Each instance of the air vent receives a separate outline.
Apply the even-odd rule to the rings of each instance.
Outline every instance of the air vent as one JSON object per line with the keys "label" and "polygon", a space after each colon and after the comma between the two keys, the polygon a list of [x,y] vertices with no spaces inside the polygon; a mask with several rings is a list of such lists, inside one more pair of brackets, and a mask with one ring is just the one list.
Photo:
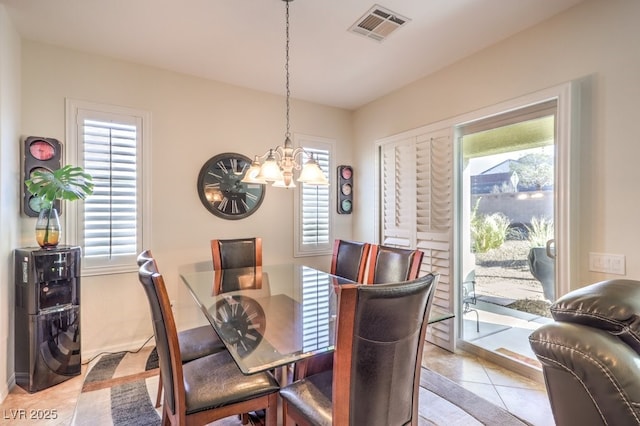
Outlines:
{"label": "air vent", "polygon": [[393,32],[411,20],[378,5],[375,5],[352,25],[349,31],[378,41],[382,41],[388,37]]}

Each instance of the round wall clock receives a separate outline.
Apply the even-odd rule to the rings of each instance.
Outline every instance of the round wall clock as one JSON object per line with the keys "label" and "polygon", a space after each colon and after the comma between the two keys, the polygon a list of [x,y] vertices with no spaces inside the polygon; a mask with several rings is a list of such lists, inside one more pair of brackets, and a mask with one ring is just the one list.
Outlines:
{"label": "round wall clock", "polygon": [[240,182],[251,165],[251,160],[242,154],[232,153],[223,153],[210,158],[202,167],[199,173],[197,184],[197,188],[200,199],[204,206],[213,214],[224,219],[242,219],[254,213],[262,203],[265,192],[265,185]]}

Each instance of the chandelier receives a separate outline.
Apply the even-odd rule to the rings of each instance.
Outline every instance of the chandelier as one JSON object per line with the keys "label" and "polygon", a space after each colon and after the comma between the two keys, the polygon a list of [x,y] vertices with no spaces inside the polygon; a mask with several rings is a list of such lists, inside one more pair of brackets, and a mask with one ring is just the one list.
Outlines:
{"label": "chandelier", "polygon": [[[280,145],[270,149],[262,155],[256,155],[250,167],[242,181],[246,183],[271,184],[275,187],[290,188],[295,188],[293,173],[299,171],[298,182],[311,185],[329,185],[326,177],[311,153],[306,152],[301,146],[294,149],[290,136],[290,105],[289,44],[290,40],[289,33],[289,2],[294,0],[283,0],[285,4],[286,28],[285,66],[286,76],[286,129],[284,145]],[[302,167],[296,157],[300,157],[302,162],[307,157]]]}

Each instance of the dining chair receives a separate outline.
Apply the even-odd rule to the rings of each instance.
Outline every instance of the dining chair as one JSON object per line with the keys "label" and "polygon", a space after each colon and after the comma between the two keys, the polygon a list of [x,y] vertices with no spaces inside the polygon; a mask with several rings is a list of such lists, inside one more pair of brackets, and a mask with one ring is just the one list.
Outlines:
{"label": "dining chair", "polygon": [[344,285],[339,288],[337,329],[333,369],[301,379],[281,389],[284,424],[313,425],[415,425],[419,424],[418,409],[418,399],[422,356],[433,292],[438,280],[438,274],[428,274],[415,281],[375,285]]}
{"label": "dining chair", "polygon": [[162,412],[162,425],[203,425],[222,418],[265,409],[265,425],[277,425],[277,398],[279,386],[274,377],[267,372],[245,375],[239,370],[228,351],[214,353],[183,364],[181,357],[176,326],[163,277],[157,272],[152,260],[148,261],[139,268],[139,279],[147,296],[152,316],[161,377],[164,385],[164,400]]}
{"label": "dining chair", "polygon": [[[178,332],[178,339],[181,357],[183,363],[189,362],[195,359],[214,353],[220,352],[226,350],[225,346],[211,325],[205,325],[197,327],[183,330]],[[138,268],[147,262],[151,260],[155,272],[159,272],[156,261],[152,254],[151,250],[148,249],[143,251],[138,255],[137,260]],[[162,378],[160,378],[156,400],[156,408],[160,406],[162,394]]]}
{"label": "dining chair", "polygon": [[254,238],[226,239],[215,239],[211,240],[211,247],[214,270],[238,268],[257,266],[262,266],[262,240],[259,236]]}
{"label": "dining chair", "polygon": [[[402,249],[380,245],[371,244],[369,254],[368,265],[367,284],[380,284],[414,280],[417,279],[420,272],[420,268],[424,254],[421,250],[412,250]],[[334,359],[326,354],[319,354],[296,364],[294,371],[294,378],[299,379],[305,376],[314,374],[331,369]]]}
{"label": "dining chair", "polygon": [[331,274],[345,278],[358,283],[363,283],[368,254],[371,246],[369,243],[359,242],[336,239],[334,243],[331,265]]}
{"label": "dining chair", "polygon": [[367,280],[367,284],[378,284],[396,282],[411,280],[418,278],[424,254],[421,250],[404,249],[381,245],[372,245],[369,257],[369,266]]}

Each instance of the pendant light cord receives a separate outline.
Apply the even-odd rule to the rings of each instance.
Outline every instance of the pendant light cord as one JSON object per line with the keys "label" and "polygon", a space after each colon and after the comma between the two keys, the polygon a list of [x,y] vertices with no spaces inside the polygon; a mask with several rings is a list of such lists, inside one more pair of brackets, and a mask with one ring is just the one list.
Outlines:
{"label": "pendant light cord", "polygon": [[285,62],[286,80],[286,135],[285,133],[286,139],[290,137],[290,99],[289,70],[289,44],[290,40],[289,33],[289,4],[290,0],[284,0],[286,5],[286,24],[285,28],[286,32]]}

